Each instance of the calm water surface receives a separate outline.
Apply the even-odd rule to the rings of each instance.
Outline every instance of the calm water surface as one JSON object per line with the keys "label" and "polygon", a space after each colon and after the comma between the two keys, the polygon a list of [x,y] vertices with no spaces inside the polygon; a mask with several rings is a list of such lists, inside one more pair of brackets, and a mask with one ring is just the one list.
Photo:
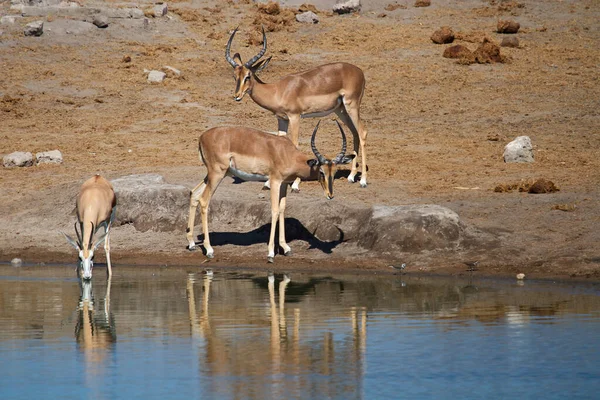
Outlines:
{"label": "calm water surface", "polygon": [[274,275],[215,271],[212,277],[192,268],[114,268],[115,276],[107,283],[103,269],[96,269],[92,284],[80,285],[71,267],[14,267],[0,265],[0,399],[92,399],[182,398],[253,399],[312,398],[316,399],[441,398],[535,398],[554,399],[597,398],[600,391],[600,286],[526,281],[520,286],[515,281],[427,278],[405,276],[344,276]]}

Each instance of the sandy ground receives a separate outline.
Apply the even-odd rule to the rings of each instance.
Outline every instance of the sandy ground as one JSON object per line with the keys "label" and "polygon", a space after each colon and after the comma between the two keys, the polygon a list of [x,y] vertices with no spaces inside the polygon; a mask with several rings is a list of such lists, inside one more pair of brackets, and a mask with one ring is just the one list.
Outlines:
{"label": "sandy ground", "polygon": [[[57,230],[72,231],[74,199],[80,184],[95,172],[112,179],[133,173],[156,172],[171,182],[193,186],[204,177],[195,149],[200,131],[222,124],[241,124],[272,131],[277,129],[275,117],[247,97],[239,104],[233,100],[234,82],[223,52],[231,29],[241,26],[233,46],[246,60],[257,52],[257,24],[267,24],[271,65],[259,76],[269,83],[287,74],[336,60],[350,62],[364,69],[367,85],[361,111],[368,130],[369,188],[361,189],[342,180],[336,183],[336,201],[359,204],[441,204],[457,212],[464,222],[498,236],[500,246],[447,253],[407,254],[393,259],[345,244],[328,255],[298,240],[290,243],[296,254],[288,258],[278,257],[274,268],[387,271],[390,263],[408,262],[410,273],[464,273],[466,260],[480,260],[478,274],[513,274],[521,271],[532,277],[600,278],[600,169],[599,2],[591,0],[573,1],[433,1],[431,7],[415,8],[412,1],[368,1],[360,14],[337,16],[320,10],[317,25],[302,25],[281,14],[280,24],[270,24],[251,2],[169,2],[169,18],[150,18],[146,28],[141,19],[114,19],[106,30],[51,15],[45,18],[45,33],[40,37],[23,37],[23,25],[38,18],[28,17],[0,27],[0,152],[61,150],[64,164],[0,170],[0,261],[18,257],[28,262],[74,262],[75,253]],[[155,264],[205,265],[203,254],[186,252],[184,226],[180,232],[138,232],[130,226],[115,227],[112,238],[114,264]],[[441,26],[450,26],[461,39],[454,42],[474,50],[485,36],[499,44],[503,36],[495,32],[498,19],[512,19],[521,23],[519,48],[501,48],[509,63],[462,65],[441,56],[446,45],[435,45],[429,38]],[[266,243],[244,247],[229,245],[214,247],[218,256],[210,265],[265,267]],[[502,157],[504,145],[519,135],[530,135],[536,151],[534,164],[504,164]],[[560,192],[538,195],[516,192],[495,193],[495,186],[546,177],[560,187]],[[159,69],[168,65],[183,71],[181,77],[170,76],[161,84],[147,84],[144,69]],[[325,153],[337,153],[338,137],[331,122],[319,140]],[[309,134],[317,120],[302,120],[299,147],[309,152]],[[239,196],[260,196],[260,184],[235,185]],[[301,185],[300,197],[323,196],[315,181]],[[0,2],[0,15],[10,14],[8,1]],[[322,10],[333,1],[314,2]],[[234,220],[228,228],[236,232]]]}

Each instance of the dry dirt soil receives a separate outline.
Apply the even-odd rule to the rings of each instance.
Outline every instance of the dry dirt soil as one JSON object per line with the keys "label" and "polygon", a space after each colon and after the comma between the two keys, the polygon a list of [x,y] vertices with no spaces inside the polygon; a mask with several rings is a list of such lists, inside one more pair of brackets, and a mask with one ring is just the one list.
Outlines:
{"label": "dry dirt soil", "polygon": [[[271,65],[259,76],[268,83],[290,73],[333,61],[347,61],[362,68],[368,81],[361,111],[368,130],[369,187],[365,189],[341,179],[336,183],[336,201],[352,204],[438,204],[456,211],[464,222],[498,237],[500,246],[447,253],[406,254],[406,259],[392,259],[343,245],[327,256],[299,241],[292,242],[294,257],[277,257],[275,267],[386,272],[390,263],[408,262],[408,273],[465,273],[464,260],[480,260],[478,274],[526,273],[528,277],[600,278],[600,84],[600,2],[593,0],[433,1],[430,7],[416,8],[413,1],[366,1],[360,13],[339,16],[329,12],[332,1],[316,1],[320,23],[308,26],[293,21],[299,2],[288,1],[278,15],[268,15],[251,1],[169,1],[169,17],[141,19],[112,19],[109,28],[101,29],[55,15],[22,18],[13,25],[0,25],[0,155],[18,151],[39,152],[60,149],[64,164],[0,170],[0,262],[19,256],[26,262],[74,262],[75,253],[57,230],[72,231],[75,195],[81,182],[97,172],[111,179],[134,173],[160,173],[170,182],[192,187],[204,177],[196,150],[198,133],[216,125],[239,124],[275,131],[276,119],[246,96],[240,104],[233,100],[234,81],[223,51],[232,28],[241,27],[232,48],[247,59],[259,51],[259,25],[267,26]],[[138,232],[130,225],[113,229],[112,256],[116,271],[119,264],[162,264],[265,267],[266,244],[215,247],[217,258],[208,265],[200,252],[187,253],[184,228],[177,232]],[[485,37],[499,44],[503,36],[495,32],[499,19],[519,21],[519,48],[501,48],[507,63],[463,65],[441,56],[447,45],[434,45],[429,36],[441,26],[450,26],[458,36],[456,42],[474,50]],[[503,147],[520,134],[529,136],[534,144],[535,163],[504,164]],[[554,193],[495,192],[494,187],[539,179],[549,179],[561,190]],[[169,65],[182,71],[181,77],[169,76],[162,84],[148,84],[144,71]],[[324,153],[336,153],[340,142],[331,122],[324,126],[319,145]],[[45,33],[39,37],[24,37],[23,25],[37,19],[45,20]],[[235,185],[236,196],[260,197],[260,183]],[[309,135],[317,120],[301,122],[300,148],[309,153]],[[317,182],[302,183],[299,197],[323,196]],[[79,4],[123,7],[121,3],[83,1]],[[0,3],[1,15],[11,14],[8,0]],[[98,252],[98,261],[103,262],[103,251]],[[228,228],[235,231],[235,220]]]}

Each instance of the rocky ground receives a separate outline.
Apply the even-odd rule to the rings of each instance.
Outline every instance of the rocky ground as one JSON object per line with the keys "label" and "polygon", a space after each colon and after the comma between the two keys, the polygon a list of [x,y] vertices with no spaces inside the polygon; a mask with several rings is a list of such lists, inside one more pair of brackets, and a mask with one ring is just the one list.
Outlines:
{"label": "rocky ground", "polygon": [[[450,249],[418,251],[409,247],[399,250],[369,249],[351,240],[334,244],[292,234],[293,257],[277,257],[273,268],[296,269],[390,271],[389,265],[406,262],[408,273],[465,273],[466,261],[479,259],[478,274],[512,275],[521,271],[529,277],[563,277],[595,279],[600,278],[600,152],[599,28],[600,5],[594,0],[568,1],[432,0],[430,7],[414,7],[414,1],[373,1],[364,2],[361,12],[339,15],[330,12],[333,1],[316,1],[301,8],[316,11],[318,24],[302,24],[295,21],[300,2],[284,1],[281,8],[260,6],[249,1],[169,1],[167,15],[155,17],[152,2],[136,2],[141,13],[121,14],[132,5],[113,1],[78,1],[79,8],[109,7],[114,10],[106,28],[95,27],[92,17],[76,11],[53,10],[36,16],[32,11],[0,25],[0,156],[17,151],[41,152],[60,149],[64,163],[0,169],[0,261],[20,257],[26,262],[74,262],[75,253],[57,230],[72,231],[74,199],[81,182],[97,172],[111,179],[139,173],[159,173],[170,183],[192,187],[204,177],[196,151],[198,134],[212,125],[241,124],[272,131],[277,127],[275,118],[246,97],[241,103],[234,102],[232,71],[223,54],[231,29],[241,27],[233,46],[246,60],[259,50],[259,25],[266,25],[271,63],[260,77],[269,83],[287,74],[331,61],[348,61],[364,70],[367,82],[361,113],[368,129],[369,185],[365,190],[340,178],[332,204],[356,207],[438,204],[456,212],[466,226],[489,239]],[[116,272],[119,264],[206,266],[204,255],[186,251],[185,226],[173,231],[139,231],[129,223],[112,230],[112,256]],[[212,218],[216,258],[207,265],[266,268],[265,221]],[[473,51],[486,39],[498,44],[508,35],[496,33],[499,19],[519,22],[518,47],[501,47],[502,62],[479,64],[441,57],[447,47],[458,43]],[[314,207],[313,218],[319,218],[322,193],[316,182],[304,182],[300,194],[289,194],[290,213],[296,233],[307,224],[291,208]],[[214,199],[261,203],[268,211],[268,198],[259,183],[233,184],[227,177]],[[536,160],[532,163],[503,163],[503,146],[521,134],[531,137]],[[551,180],[560,191],[538,195],[509,189],[541,178]],[[324,124],[319,144],[327,154],[338,152],[339,140],[332,123]],[[434,44],[429,37],[442,26],[449,26],[457,36],[453,44]],[[316,120],[301,121],[300,149],[309,152],[309,137]],[[25,24],[42,19],[45,32],[40,36],[24,36]],[[162,83],[148,84],[146,70],[165,70],[167,77]],[[0,3],[0,16],[17,15],[7,0]],[[166,65],[181,71],[181,76],[164,69]]]}

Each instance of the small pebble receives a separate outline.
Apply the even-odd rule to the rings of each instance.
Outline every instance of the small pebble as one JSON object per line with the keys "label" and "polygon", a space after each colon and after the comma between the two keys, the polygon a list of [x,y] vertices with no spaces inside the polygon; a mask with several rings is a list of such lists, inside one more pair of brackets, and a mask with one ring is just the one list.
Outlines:
{"label": "small pebble", "polygon": [[525,274],[521,273],[520,273],[516,275],[516,278],[519,280],[523,280],[525,278]]}
{"label": "small pebble", "polygon": [[22,264],[22,260],[19,258],[13,258],[11,261],[11,265],[17,267],[21,266]]}

